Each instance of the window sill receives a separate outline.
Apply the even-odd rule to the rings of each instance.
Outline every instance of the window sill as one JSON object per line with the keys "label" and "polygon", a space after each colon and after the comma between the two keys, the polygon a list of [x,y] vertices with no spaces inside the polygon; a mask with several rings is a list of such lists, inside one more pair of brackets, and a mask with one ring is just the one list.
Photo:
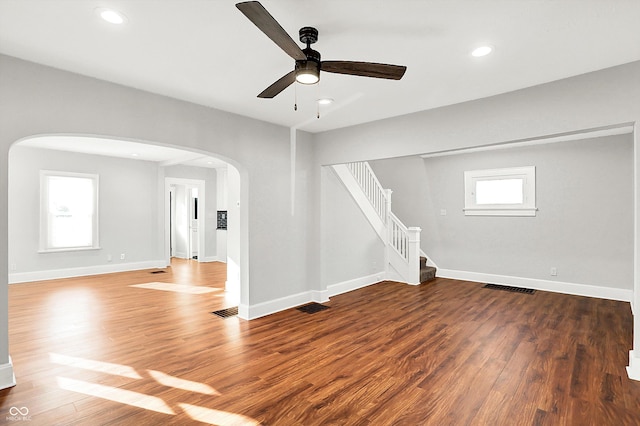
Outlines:
{"label": "window sill", "polygon": [[80,247],[70,248],[48,249],[42,249],[38,250],[39,255],[40,254],[54,253],[63,252],[69,252],[84,251],[101,250],[101,247],[97,246],[99,247]]}
{"label": "window sill", "polygon": [[537,208],[519,208],[509,209],[501,208],[497,209],[475,208],[470,209],[463,209],[466,216],[511,216],[532,217],[536,216]]}

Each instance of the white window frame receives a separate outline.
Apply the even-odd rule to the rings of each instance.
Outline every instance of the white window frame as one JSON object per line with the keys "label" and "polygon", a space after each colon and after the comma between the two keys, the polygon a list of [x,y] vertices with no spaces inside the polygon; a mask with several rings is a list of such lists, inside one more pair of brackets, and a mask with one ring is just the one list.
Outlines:
{"label": "white window frame", "polygon": [[[523,167],[469,171],[464,171],[465,199],[464,213],[468,216],[536,216],[537,207],[536,209],[535,166],[527,166]],[[502,180],[505,179],[523,179],[523,202],[520,204],[476,204],[476,185],[478,181],[495,180]]]}
{"label": "white window frame", "polygon": [[[99,176],[94,174],[41,170],[40,173],[40,224],[39,247],[39,253],[64,252],[74,251],[93,250],[100,249],[99,243],[98,200]],[[49,177],[73,177],[93,180],[93,195],[92,236],[92,244],[86,246],[64,247],[51,247],[49,239],[49,219],[48,215],[49,189]]]}

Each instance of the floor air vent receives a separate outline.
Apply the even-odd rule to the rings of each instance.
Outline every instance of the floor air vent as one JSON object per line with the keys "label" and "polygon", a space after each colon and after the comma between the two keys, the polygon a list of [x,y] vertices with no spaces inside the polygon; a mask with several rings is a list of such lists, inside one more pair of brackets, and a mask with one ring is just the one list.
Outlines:
{"label": "floor air vent", "polygon": [[150,272],[152,274],[157,274],[166,273],[166,271],[162,270],[158,270]]}
{"label": "floor air vent", "polygon": [[331,307],[314,302],[309,304],[295,308],[302,312],[308,313],[311,314],[319,312],[326,309],[328,309]]}
{"label": "floor air vent", "polygon": [[494,284],[487,284],[483,287],[485,288],[499,290],[514,292],[518,293],[531,294],[532,294],[536,291],[533,289],[516,287]]}
{"label": "floor air vent", "polygon": [[232,308],[228,308],[216,311],[210,312],[213,314],[218,316],[222,318],[227,318],[232,317],[238,315],[238,307],[230,307]]}

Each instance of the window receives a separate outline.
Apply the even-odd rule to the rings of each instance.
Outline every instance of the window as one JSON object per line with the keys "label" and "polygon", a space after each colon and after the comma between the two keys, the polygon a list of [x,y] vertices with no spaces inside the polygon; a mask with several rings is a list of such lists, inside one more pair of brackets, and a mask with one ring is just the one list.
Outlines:
{"label": "window", "polygon": [[98,249],[98,175],[45,171],[41,171],[41,209],[40,252]]}
{"label": "window", "polygon": [[465,188],[465,215],[517,216],[536,216],[535,189],[535,166],[524,167],[487,170],[468,171],[464,172]]}

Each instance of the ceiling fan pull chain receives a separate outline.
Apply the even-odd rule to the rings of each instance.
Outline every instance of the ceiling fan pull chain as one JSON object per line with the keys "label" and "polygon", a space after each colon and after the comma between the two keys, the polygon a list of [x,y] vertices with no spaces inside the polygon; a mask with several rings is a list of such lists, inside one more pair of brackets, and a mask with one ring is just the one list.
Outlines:
{"label": "ceiling fan pull chain", "polygon": [[317,119],[321,118],[320,117],[320,102],[317,101],[320,99],[320,92],[319,88],[320,84],[320,82],[319,80],[316,86],[317,86],[317,94],[316,98],[317,112]]}
{"label": "ceiling fan pull chain", "polygon": [[297,85],[294,81],[294,111],[297,111],[298,107],[297,106]]}

